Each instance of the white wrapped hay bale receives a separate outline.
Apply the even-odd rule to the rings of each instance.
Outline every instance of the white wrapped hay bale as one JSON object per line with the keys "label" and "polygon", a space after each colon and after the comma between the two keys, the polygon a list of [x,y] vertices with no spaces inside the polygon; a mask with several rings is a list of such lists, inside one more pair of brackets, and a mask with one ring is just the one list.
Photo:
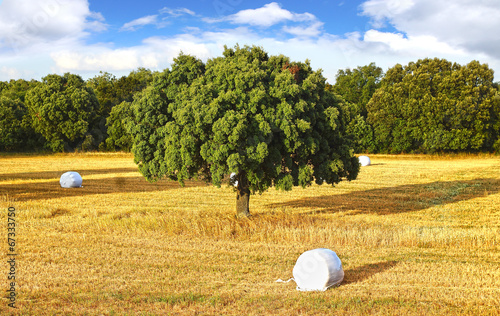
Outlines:
{"label": "white wrapped hay bale", "polygon": [[371,161],[369,157],[367,156],[361,156],[357,159],[359,159],[359,164],[360,162],[361,166],[367,166],[371,165]]}
{"label": "white wrapped hay bale", "polygon": [[82,185],[82,178],[78,172],[69,171],[60,176],[60,183],[61,187],[66,188],[80,188]]}
{"label": "white wrapped hay bale", "polygon": [[238,181],[236,179],[237,174],[235,173],[231,173],[230,178],[230,182],[235,186],[233,187],[237,187],[238,185]]}
{"label": "white wrapped hay bale", "polygon": [[335,252],[329,249],[321,248],[310,250],[300,255],[293,269],[293,277],[297,285],[297,289],[301,291],[324,291],[330,287],[341,283],[344,277],[344,273],[340,259]]}

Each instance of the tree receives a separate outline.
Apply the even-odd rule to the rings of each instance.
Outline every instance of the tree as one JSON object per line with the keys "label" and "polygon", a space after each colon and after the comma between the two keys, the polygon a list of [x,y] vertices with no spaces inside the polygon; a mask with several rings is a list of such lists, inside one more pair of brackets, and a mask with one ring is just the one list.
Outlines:
{"label": "tree", "polygon": [[249,216],[249,194],[267,190],[271,186],[284,190],[291,190],[293,186],[307,187],[314,181],[318,184],[325,182],[332,185],[344,179],[355,180],[359,170],[358,160],[353,154],[349,137],[345,133],[346,123],[346,109],[339,98],[325,90],[325,80],[320,71],[312,71],[309,62],[292,62],[285,56],[270,56],[259,47],[236,47],[232,49],[226,47],[222,57],[208,60],[206,65],[194,57],[181,54],[168,69],[156,77],[152,84],[136,97],[133,103],[134,121],[129,125],[134,139],[133,151],[141,172],[148,180],[153,181],[166,176],[183,184],[185,180],[198,177],[219,187],[227,174],[236,173],[236,211],[238,216]]}
{"label": "tree", "polygon": [[129,76],[124,76],[117,80],[115,84],[116,88],[117,102],[116,104],[119,104],[124,101],[128,102],[132,102],[133,98],[136,93],[141,91],[147,87],[149,83],[153,80],[154,74],[151,70],[143,68],[138,68],[137,70],[130,72]]}
{"label": "tree", "polygon": [[130,102],[125,101],[113,107],[109,116],[108,116],[106,124],[107,128],[108,137],[106,140],[106,146],[108,150],[119,150],[130,151],[132,144],[132,138],[126,127],[127,121],[131,118],[133,114]]}
{"label": "tree", "polygon": [[17,102],[3,96],[0,96],[0,151],[12,151],[21,148],[24,140],[23,137],[23,129],[22,122],[25,111],[24,106],[21,102]]}
{"label": "tree", "polygon": [[383,78],[383,70],[374,63],[371,63],[366,66],[361,66],[354,69],[339,70],[336,76],[336,81],[332,88],[332,91],[340,95],[348,102],[354,105],[355,114],[367,118],[367,111],[366,106],[375,92],[380,86],[381,79]]}
{"label": "tree", "polygon": [[19,80],[12,80],[8,83],[3,81],[0,85],[0,150],[5,151],[13,151],[34,150],[42,147],[44,141],[41,137],[37,136],[32,127],[32,123],[27,109],[24,103],[26,93],[32,86],[36,85],[37,81],[26,81],[21,79]]}
{"label": "tree", "polygon": [[119,99],[117,95],[117,89],[116,84],[117,80],[115,76],[110,73],[101,71],[99,75],[94,77],[87,80],[87,85],[93,89],[99,103],[99,107],[97,112],[100,117],[106,118],[110,113],[112,108],[119,103]]}
{"label": "tree", "polygon": [[[94,130],[94,134],[99,135],[99,143],[105,139],[105,143],[100,144],[99,149],[117,150],[115,149],[130,150],[131,137],[126,131],[123,126],[124,115],[131,111],[124,111],[123,102],[131,103],[136,92],[142,91],[152,80],[154,74],[150,70],[143,68],[139,68],[135,71],[132,71],[128,76],[124,76],[118,79],[113,75],[106,72],[102,72],[97,76],[88,80],[87,85],[93,88],[99,102],[99,110],[97,111],[99,118],[99,128]],[[114,110],[119,104],[121,106]]]}
{"label": "tree", "polygon": [[463,67],[440,58],[419,60],[415,63],[410,63],[406,66],[397,65],[387,71],[381,85],[368,104],[368,122],[373,125],[379,150],[389,152],[449,152],[491,150],[498,132],[498,127],[495,123],[498,111],[498,103],[495,99],[495,90],[493,86],[493,71],[475,60]]}
{"label": "tree", "polygon": [[29,90],[26,96],[26,102],[33,124],[35,131],[45,137],[48,143],[47,145],[55,152],[75,149],[79,146],[83,145],[85,146],[92,142],[93,137],[90,133],[92,126],[96,124],[96,112],[99,106],[98,102],[93,90],[85,85],[85,83],[81,77],[77,75],[66,73],[63,77],[55,74],[44,77],[41,83]]}
{"label": "tree", "polygon": [[345,99],[349,104],[351,119],[347,131],[355,137],[355,150],[359,152],[367,151],[372,152],[376,150],[374,140],[373,129],[371,125],[366,122],[367,118],[367,110],[366,106],[375,92],[380,86],[380,82],[383,76],[383,72],[382,68],[376,66],[375,63],[353,69],[339,70],[336,76],[336,83],[330,89]]}

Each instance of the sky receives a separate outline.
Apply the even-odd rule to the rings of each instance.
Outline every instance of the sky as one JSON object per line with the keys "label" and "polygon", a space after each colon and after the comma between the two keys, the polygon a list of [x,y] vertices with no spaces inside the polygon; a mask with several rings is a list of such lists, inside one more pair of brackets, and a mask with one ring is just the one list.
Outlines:
{"label": "sky", "polygon": [[164,0],[120,1],[102,0],[0,0],[0,81],[23,78],[40,80],[51,73],[63,74],[67,72],[81,75],[85,79],[91,78],[103,71],[121,77],[140,67],[161,71],[169,67],[174,58],[181,52],[196,56],[205,62],[209,59],[221,56],[225,45],[229,47],[249,45],[260,46],[271,55],[285,54],[293,61],[310,61],[313,69],[321,69],[328,82],[333,83],[339,69],[354,68],[374,62],[385,71],[398,63],[403,65],[425,58],[442,58],[464,65],[475,59],[486,64],[496,72],[495,81],[500,77],[500,0],[304,0],[299,1],[221,0],[176,1]]}

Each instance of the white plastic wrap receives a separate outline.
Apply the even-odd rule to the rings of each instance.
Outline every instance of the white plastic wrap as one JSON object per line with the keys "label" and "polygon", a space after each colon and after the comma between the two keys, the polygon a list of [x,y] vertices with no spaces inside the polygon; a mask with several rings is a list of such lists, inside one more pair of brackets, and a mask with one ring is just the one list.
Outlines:
{"label": "white plastic wrap", "polygon": [[340,284],[344,277],[344,273],[340,259],[335,252],[329,249],[321,248],[310,250],[300,255],[293,269],[293,276],[297,285],[297,289],[301,291],[324,291],[330,287]]}
{"label": "white plastic wrap", "polygon": [[360,156],[358,159],[362,167],[363,166],[367,166],[371,165],[371,161],[369,157],[367,156]]}
{"label": "white plastic wrap", "polygon": [[82,182],[83,182],[82,178],[78,172],[69,171],[69,172],[64,173],[60,178],[60,183],[61,187],[66,188],[78,188],[82,186]]}
{"label": "white plastic wrap", "polygon": [[237,187],[238,185],[238,180],[236,180],[236,178],[237,174],[235,173],[231,173],[230,176],[230,182],[235,186],[233,187]]}

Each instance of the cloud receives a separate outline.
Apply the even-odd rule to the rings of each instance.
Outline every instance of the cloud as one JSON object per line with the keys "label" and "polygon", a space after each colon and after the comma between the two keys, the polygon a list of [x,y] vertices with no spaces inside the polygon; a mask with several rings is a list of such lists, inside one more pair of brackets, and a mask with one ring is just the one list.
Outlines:
{"label": "cloud", "polygon": [[126,48],[114,48],[101,45],[88,46],[84,49],[77,47],[52,53],[51,56],[55,64],[54,70],[59,73],[70,72],[86,72],[88,73],[102,71],[130,71],[139,67],[161,70],[167,67],[181,51],[187,54],[195,55],[199,58],[207,59],[213,55],[205,43],[201,43],[199,39],[188,34],[183,34],[171,38],[155,37],[146,38],[141,45],[134,46]]}
{"label": "cloud", "polygon": [[300,37],[315,37],[320,35],[322,31],[323,23],[318,21],[317,21],[308,26],[297,26],[293,27],[285,26],[283,28],[284,31],[292,35]]}
{"label": "cloud", "polygon": [[158,22],[157,17],[158,19],[158,15],[151,15],[143,17],[134,20],[130,22],[124,24],[120,29],[120,31],[134,31],[138,29],[140,27],[147,25],[156,25]]}
{"label": "cloud", "polygon": [[171,9],[167,7],[162,8],[164,9],[159,10],[159,14],[145,16],[124,24],[120,29],[120,31],[135,31],[140,28],[147,25],[153,25],[158,28],[162,28],[169,24],[167,20],[169,17],[176,18],[185,15],[196,16],[195,12],[185,8]]}
{"label": "cloud", "polygon": [[287,21],[301,22],[308,21],[315,21],[316,17],[309,13],[298,14],[284,9],[276,2],[267,4],[260,8],[243,10],[231,15],[218,19],[204,19],[205,21],[210,23],[223,22],[229,22],[233,24],[246,24],[254,26],[268,27]]}
{"label": "cloud", "polygon": [[21,76],[22,76],[22,74],[20,70],[16,68],[4,66],[0,68],[0,73],[2,73],[6,75],[10,78],[17,78]]}
{"label": "cloud", "polygon": [[10,0],[4,0],[0,12],[0,47],[4,49],[16,54],[21,52],[25,49],[42,44],[49,44],[57,46],[57,42],[62,41],[66,42],[70,39],[81,39],[87,37],[90,31],[103,31],[107,29],[107,25],[104,22],[102,15],[90,11],[86,0],[75,0],[71,1],[57,0],[26,0],[22,1]]}
{"label": "cloud", "polygon": [[500,32],[495,30],[500,30],[500,2],[488,0],[444,0],[440,1],[430,0],[369,0],[361,5],[362,14],[371,18],[375,27],[381,27],[385,23],[389,23],[395,28],[411,37],[420,36],[430,36],[435,38],[437,42],[445,43],[458,49],[465,49],[471,52],[485,53],[494,58],[500,59]]}
{"label": "cloud", "polygon": [[168,15],[172,17],[179,17],[185,15],[189,15],[193,16],[197,15],[192,11],[186,8],[181,8],[173,9],[166,7],[165,7],[159,11],[161,12],[159,13]]}

